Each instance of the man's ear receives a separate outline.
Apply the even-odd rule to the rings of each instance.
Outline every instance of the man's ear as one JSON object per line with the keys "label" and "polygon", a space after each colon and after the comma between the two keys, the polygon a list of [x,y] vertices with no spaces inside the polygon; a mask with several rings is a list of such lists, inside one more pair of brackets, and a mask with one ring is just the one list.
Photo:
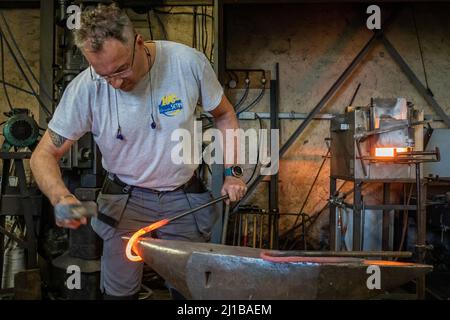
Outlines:
{"label": "man's ear", "polygon": [[137,34],[137,36],[136,40],[138,45],[144,45],[144,40],[142,36],[143,35]]}

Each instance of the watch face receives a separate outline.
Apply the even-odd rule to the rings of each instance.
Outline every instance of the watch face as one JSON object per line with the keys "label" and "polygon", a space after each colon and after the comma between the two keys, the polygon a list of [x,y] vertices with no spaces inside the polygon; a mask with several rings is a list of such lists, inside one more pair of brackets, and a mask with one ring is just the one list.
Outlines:
{"label": "watch face", "polygon": [[234,166],[232,169],[233,171],[233,175],[238,176],[238,177],[242,176],[243,172],[242,168],[238,166]]}

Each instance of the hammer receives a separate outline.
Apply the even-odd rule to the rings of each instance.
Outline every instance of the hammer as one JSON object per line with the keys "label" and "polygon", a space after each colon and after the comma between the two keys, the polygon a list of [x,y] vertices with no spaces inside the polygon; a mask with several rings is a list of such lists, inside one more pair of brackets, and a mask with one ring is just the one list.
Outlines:
{"label": "hammer", "polygon": [[79,220],[83,217],[90,217],[97,216],[97,206],[96,202],[92,201],[83,201],[82,204],[69,204],[71,205],[63,204],[56,204],[54,208],[55,218],[59,220]]}

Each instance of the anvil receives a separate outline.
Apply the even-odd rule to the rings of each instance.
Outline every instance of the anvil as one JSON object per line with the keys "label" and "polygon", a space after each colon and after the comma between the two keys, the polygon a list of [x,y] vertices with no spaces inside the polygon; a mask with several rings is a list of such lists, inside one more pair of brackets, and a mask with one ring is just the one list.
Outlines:
{"label": "anvil", "polygon": [[140,238],[134,247],[137,252],[149,266],[188,299],[237,299],[241,300],[266,299],[368,299],[400,286],[431,271],[433,266],[421,264],[333,256],[327,257],[322,254],[317,256],[293,257],[282,260],[292,262],[279,262],[277,257],[289,256],[289,251],[270,250],[205,243],[198,243],[148,238]]}

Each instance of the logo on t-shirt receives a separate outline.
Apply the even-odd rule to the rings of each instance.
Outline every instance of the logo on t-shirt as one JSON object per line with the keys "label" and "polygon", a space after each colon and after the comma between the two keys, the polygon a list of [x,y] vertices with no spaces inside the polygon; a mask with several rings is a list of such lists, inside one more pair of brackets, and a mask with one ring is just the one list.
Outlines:
{"label": "logo on t-shirt", "polygon": [[159,105],[159,113],[164,115],[167,116],[171,117],[175,116],[180,113],[183,108],[183,105],[181,99],[179,99],[175,94],[171,94],[169,95],[163,96],[163,97]]}

